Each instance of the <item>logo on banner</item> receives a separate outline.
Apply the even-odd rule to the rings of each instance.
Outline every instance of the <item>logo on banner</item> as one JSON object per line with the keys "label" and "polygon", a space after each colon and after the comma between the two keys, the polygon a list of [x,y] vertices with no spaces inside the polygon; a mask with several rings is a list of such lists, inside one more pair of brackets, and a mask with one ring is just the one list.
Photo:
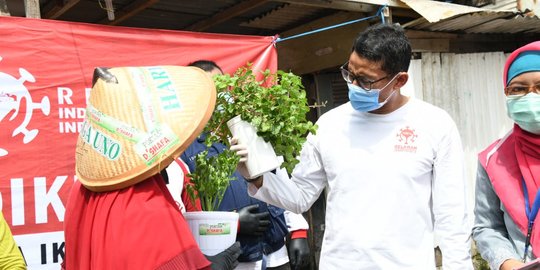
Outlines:
{"label": "logo on banner", "polygon": [[[34,103],[31,94],[24,84],[26,82],[35,82],[33,75],[23,68],[19,68],[19,78],[16,78],[6,73],[0,72],[0,123],[7,117],[9,113],[13,112],[11,116],[8,120],[10,121],[14,120],[19,113],[24,115],[23,122],[16,128],[12,131],[12,138],[22,133],[23,137],[23,143],[27,144],[33,140],[39,132],[37,129],[28,130],[28,126],[32,118],[34,110],[40,110],[45,115],[49,115],[50,111],[50,103],[48,97],[44,96],[40,103]],[[0,147],[0,156],[6,156],[9,151]],[[20,112],[22,105],[24,105],[25,111]],[[0,62],[2,59],[0,56]]]}
{"label": "logo on banner", "polygon": [[396,135],[398,143],[394,146],[394,151],[399,152],[405,152],[416,153],[417,149],[415,142],[418,136],[418,135],[415,131],[415,129],[413,129],[408,126],[404,128],[400,129],[400,130]]}

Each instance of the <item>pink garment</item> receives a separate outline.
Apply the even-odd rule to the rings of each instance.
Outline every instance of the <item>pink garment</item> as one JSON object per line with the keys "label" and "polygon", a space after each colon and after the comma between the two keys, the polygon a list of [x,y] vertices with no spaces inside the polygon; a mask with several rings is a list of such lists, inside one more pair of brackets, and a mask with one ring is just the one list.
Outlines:
{"label": "pink garment", "polygon": [[[522,183],[522,176],[526,183],[531,207],[532,207],[537,192],[540,186],[540,135],[535,135],[522,130],[518,125],[514,125],[513,131],[501,145],[498,140],[478,155],[480,162],[486,171],[495,191],[509,215],[524,235],[527,235],[528,220],[526,214]],[[531,237],[531,243],[535,257],[540,257],[540,213],[536,218]],[[488,156],[493,151],[490,157]]]}

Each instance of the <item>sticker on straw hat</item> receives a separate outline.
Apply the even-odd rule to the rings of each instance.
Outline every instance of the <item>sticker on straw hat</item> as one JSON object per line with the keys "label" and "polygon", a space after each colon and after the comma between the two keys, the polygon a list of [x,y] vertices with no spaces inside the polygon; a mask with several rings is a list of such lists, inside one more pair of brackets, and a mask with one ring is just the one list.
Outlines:
{"label": "sticker on straw hat", "polygon": [[[139,101],[141,102],[142,109],[146,112],[144,116],[147,128],[156,123],[152,102],[152,92],[154,87],[158,95],[158,99],[162,110],[167,111],[171,111],[180,110],[182,107],[172,78],[165,68],[158,66],[153,67],[139,68],[132,68],[130,69],[133,80]],[[151,80],[145,80],[145,68],[150,75]],[[151,82],[153,88],[147,83]]]}
{"label": "sticker on straw hat", "polygon": [[115,140],[111,138],[105,134],[94,128],[86,121],[84,121],[80,135],[81,138],[92,147],[92,149],[100,154],[110,160],[116,160],[120,156],[121,152],[121,145]]}
{"label": "sticker on straw hat", "polygon": [[164,68],[159,66],[153,67],[147,67],[147,69],[150,73],[153,82],[158,92],[160,104],[162,109],[166,111],[178,110],[181,109],[180,99],[177,95],[177,91],[174,86],[173,81],[169,73]]}
{"label": "sticker on straw hat", "polygon": [[157,161],[159,157],[163,156],[172,146],[178,143],[179,139],[168,126],[164,125],[160,125],[152,130],[136,144],[134,146],[135,150],[139,156],[143,159],[148,166],[150,166]]}
{"label": "sticker on straw hat", "polygon": [[138,99],[140,103],[146,128],[150,129],[157,125],[158,123],[156,115],[152,101],[152,96],[150,87],[147,83],[145,77],[143,68],[130,68],[131,76],[133,80]]}
{"label": "sticker on straw hat", "polygon": [[143,132],[125,123],[110,116],[105,114],[89,104],[86,111],[88,115],[88,119],[92,122],[101,127],[112,133],[120,136],[127,140],[134,142],[139,142],[144,135]]}

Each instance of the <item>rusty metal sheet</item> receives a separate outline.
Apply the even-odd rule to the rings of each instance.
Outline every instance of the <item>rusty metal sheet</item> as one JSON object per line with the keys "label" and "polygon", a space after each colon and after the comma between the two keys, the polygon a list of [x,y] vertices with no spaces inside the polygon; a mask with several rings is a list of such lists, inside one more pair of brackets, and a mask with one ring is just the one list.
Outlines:
{"label": "rusty metal sheet", "polygon": [[[525,14],[517,10],[495,10],[484,8],[476,8],[442,2],[421,0],[401,0],[423,17],[414,20],[403,25],[406,29],[443,32],[483,33],[481,34],[494,33],[505,33],[509,34],[524,33],[540,33],[540,18],[531,12]],[[515,3],[524,2],[528,2],[533,5],[540,5],[540,1],[536,0],[519,0]]]}

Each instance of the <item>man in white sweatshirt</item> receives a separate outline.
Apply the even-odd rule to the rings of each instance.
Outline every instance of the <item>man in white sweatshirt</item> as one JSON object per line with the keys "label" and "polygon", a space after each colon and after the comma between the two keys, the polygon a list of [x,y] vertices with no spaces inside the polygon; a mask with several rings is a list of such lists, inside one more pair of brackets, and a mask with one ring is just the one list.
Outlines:
{"label": "man in white sweatshirt", "polygon": [[[320,116],[317,133],[309,135],[299,158],[300,162],[293,171],[291,178],[284,174],[267,173],[256,179],[250,179],[249,194],[258,199],[298,213],[306,212],[327,187],[326,227],[320,258],[320,269],[397,269],[404,270],[435,269],[433,238],[436,232],[443,255],[443,269],[448,270],[464,270],[473,269],[470,257],[470,225],[467,217],[466,194],[466,182],[464,178],[462,145],[455,123],[445,111],[427,103],[402,95],[399,90],[408,80],[407,72],[411,57],[411,46],[402,28],[395,25],[378,25],[368,28],[356,38],[348,61],[340,69],[349,89],[349,102]],[[245,161],[249,157],[244,147],[233,138],[233,148]]]}

